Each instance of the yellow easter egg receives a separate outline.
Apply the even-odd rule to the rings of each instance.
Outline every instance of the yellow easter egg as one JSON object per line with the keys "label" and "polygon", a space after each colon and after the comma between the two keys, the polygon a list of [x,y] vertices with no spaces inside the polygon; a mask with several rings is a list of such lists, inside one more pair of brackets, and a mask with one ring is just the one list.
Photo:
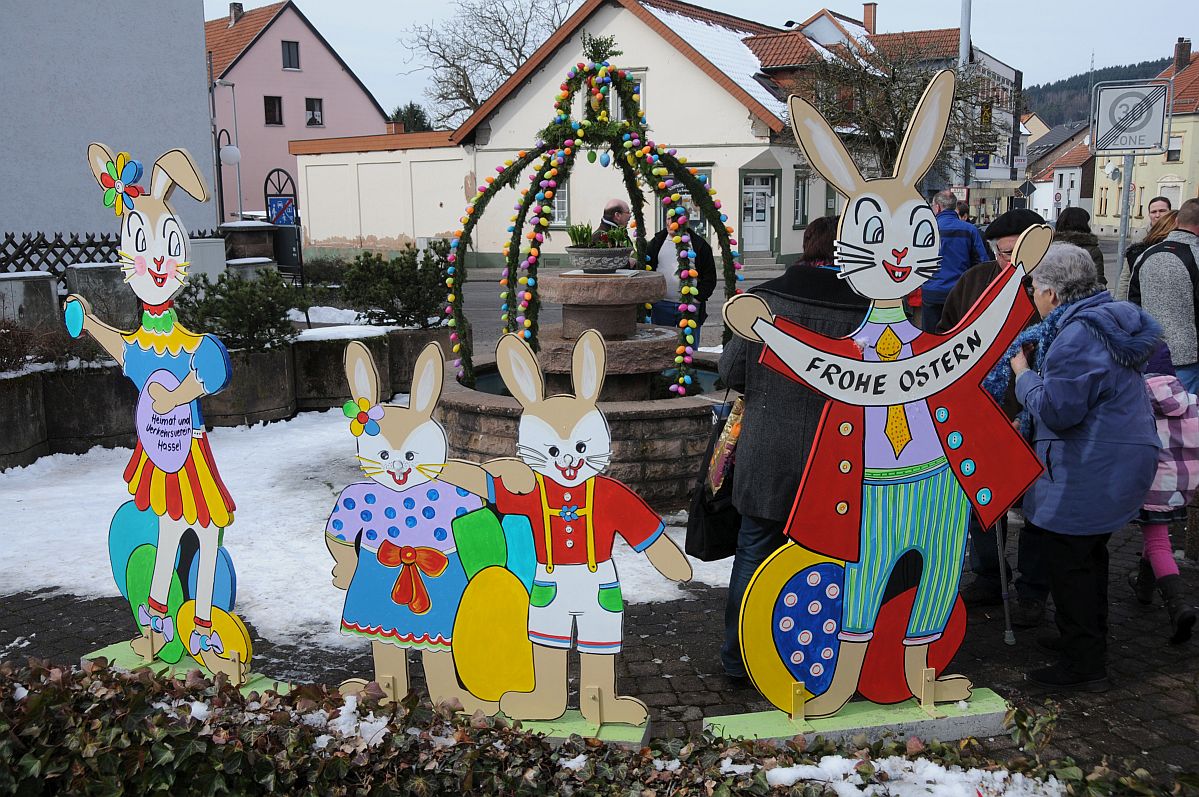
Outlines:
{"label": "yellow easter egg", "polygon": [[482,700],[495,701],[508,691],[531,692],[534,686],[532,644],[528,638],[529,595],[520,581],[512,572],[502,567],[492,566],[482,570],[471,579],[462,597],[454,623],[452,649],[454,661],[461,681],[469,692]]}

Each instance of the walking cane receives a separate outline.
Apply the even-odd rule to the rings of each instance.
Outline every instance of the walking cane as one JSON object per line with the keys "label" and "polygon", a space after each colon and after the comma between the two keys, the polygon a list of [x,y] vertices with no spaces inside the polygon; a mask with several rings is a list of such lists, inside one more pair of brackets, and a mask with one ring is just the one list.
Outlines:
{"label": "walking cane", "polygon": [[1006,567],[1006,553],[1005,549],[1006,535],[1001,529],[1006,529],[1007,520],[1005,516],[996,521],[995,533],[998,557],[999,574],[1005,626],[1004,631],[1004,643],[1013,647],[1016,643],[1010,615],[1010,597]]}

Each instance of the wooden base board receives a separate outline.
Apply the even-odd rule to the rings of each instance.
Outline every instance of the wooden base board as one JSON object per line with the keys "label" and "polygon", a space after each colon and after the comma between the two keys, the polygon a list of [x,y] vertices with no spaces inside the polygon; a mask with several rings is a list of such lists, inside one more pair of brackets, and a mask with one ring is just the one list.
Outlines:
{"label": "wooden base board", "polygon": [[623,746],[638,748],[646,745],[650,737],[650,724],[648,720],[644,726],[635,726],[620,724],[611,724],[597,725],[586,720],[578,710],[568,709],[562,717],[549,721],[541,721],[519,720],[521,727],[526,732],[543,734],[552,741],[562,741],[572,735],[576,735],[586,738],[596,738],[602,741]]}
{"label": "wooden base board", "polygon": [[[198,669],[211,678],[212,674],[187,655],[174,665],[158,660],[148,664],[134,652],[127,641],[122,641],[84,655],[85,659],[93,660],[102,657],[108,660],[109,664],[130,671],[145,667],[158,675],[183,679],[191,670]],[[243,695],[255,691],[260,693],[271,690],[279,694],[287,694],[291,688],[291,684],[277,681],[259,673],[251,672],[247,681],[238,689]]]}
{"label": "wooden base board", "polygon": [[887,735],[903,738],[914,735],[922,739],[954,740],[971,737],[990,737],[1004,733],[1003,721],[1007,711],[1007,701],[989,689],[975,689],[970,700],[964,704],[954,703],[938,703],[932,715],[922,709],[915,699],[892,705],[879,705],[864,701],[850,702],[835,716],[798,722],[782,711],[773,711],[705,718],[704,728],[721,737],[784,740],[803,734],[809,741],[817,736],[837,741],[847,740],[859,734],[865,734],[868,740],[873,741]]}

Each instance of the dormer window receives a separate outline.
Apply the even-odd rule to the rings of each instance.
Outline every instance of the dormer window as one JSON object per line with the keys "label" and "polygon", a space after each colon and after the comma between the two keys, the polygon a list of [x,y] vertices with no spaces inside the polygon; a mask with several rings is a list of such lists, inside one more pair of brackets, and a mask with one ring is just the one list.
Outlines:
{"label": "dormer window", "polygon": [[282,41],[282,61],[283,69],[289,69],[300,70],[299,43],[295,41]]}

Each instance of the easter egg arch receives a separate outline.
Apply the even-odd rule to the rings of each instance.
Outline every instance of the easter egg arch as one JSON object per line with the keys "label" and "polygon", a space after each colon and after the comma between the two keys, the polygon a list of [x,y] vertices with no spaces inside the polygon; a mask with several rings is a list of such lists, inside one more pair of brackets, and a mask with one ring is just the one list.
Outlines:
{"label": "easter egg arch", "polygon": [[[690,240],[683,189],[717,234],[727,295],[741,292],[738,283],[744,279],[732,227],[706,176],[687,166],[687,158],[649,139],[646,118],[641,112],[639,85],[626,71],[604,62],[579,63],[567,73],[553,104],[554,120],[540,132],[537,144],[501,165],[479,185],[460,220],[463,227],[454,234],[448,259],[446,313],[451,331],[451,343],[458,381],[471,388],[475,383],[469,321],[463,312],[463,295],[467,277],[467,257],[475,227],[492,199],[504,188],[517,187],[521,176],[532,165],[528,186],[520,189],[503,249],[505,263],[500,282],[501,317],[504,333],[521,334],[537,352],[539,325],[538,269],[552,217],[554,193],[567,181],[579,153],[585,151],[587,160],[620,169],[634,219],[634,241],[636,261],[652,271],[646,255],[645,186],[663,207],[678,254],[680,320],[675,360],[676,380],[669,390],[680,396],[695,392],[695,330],[699,323],[698,273],[694,266],[696,251]],[[636,119],[610,119],[609,109],[611,93],[618,94],[622,108],[638,108]],[[582,121],[572,118],[570,111],[578,92],[585,87],[588,93]],[[722,340],[731,338],[726,327]]]}

